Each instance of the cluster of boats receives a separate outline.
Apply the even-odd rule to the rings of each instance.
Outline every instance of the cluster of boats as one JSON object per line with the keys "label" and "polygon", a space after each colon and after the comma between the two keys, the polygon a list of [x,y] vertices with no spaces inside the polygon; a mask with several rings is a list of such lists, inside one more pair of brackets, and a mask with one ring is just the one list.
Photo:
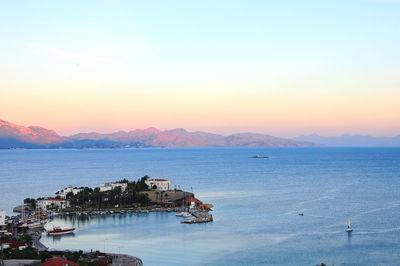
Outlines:
{"label": "cluster of boats", "polygon": [[26,227],[30,229],[35,229],[35,228],[39,229],[44,227],[44,226],[48,221],[49,220],[37,221],[33,219],[25,219],[27,220],[22,219],[19,223],[20,224],[19,227]]}
{"label": "cluster of boats", "polygon": [[54,213],[53,216],[59,216],[64,215],[68,216],[72,215],[81,216],[87,216],[104,215],[115,214],[120,213],[118,214],[133,213],[149,213],[149,211],[147,210],[137,210],[133,211],[129,210],[114,210],[116,211],[111,210],[107,210],[105,211],[97,211],[79,212],[70,212],[58,213]]}
{"label": "cluster of boats", "polygon": [[175,214],[178,218],[179,217],[189,218],[193,217],[191,213],[187,212],[182,212]]}
{"label": "cluster of boats", "polygon": [[72,233],[75,229],[76,228],[72,228],[62,229],[59,227],[54,227],[50,230],[45,230],[45,226],[49,221],[50,223],[50,219],[40,220],[30,217],[32,218],[24,218],[15,222],[17,223],[19,227],[24,228],[26,228],[34,230],[44,230],[46,231],[48,235],[60,235]]}

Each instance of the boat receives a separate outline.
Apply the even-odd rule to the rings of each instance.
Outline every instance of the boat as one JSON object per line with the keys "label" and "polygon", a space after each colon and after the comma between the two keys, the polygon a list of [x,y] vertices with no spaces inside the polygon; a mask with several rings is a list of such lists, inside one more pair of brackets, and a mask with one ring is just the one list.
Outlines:
{"label": "boat", "polygon": [[176,216],[179,217],[183,217],[187,218],[193,216],[188,212],[179,212],[181,213],[177,213]]}
{"label": "boat", "polygon": [[53,230],[47,232],[49,236],[50,235],[61,235],[66,234],[73,233],[73,232],[75,229],[76,228],[62,229],[59,227],[54,227]]}
{"label": "boat", "polygon": [[252,158],[270,158],[268,156],[254,155],[252,156],[250,157]]}
{"label": "boat", "polygon": [[348,217],[347,224],[346,232],[350,233],[350,232],[354,231],[353,230],[351,226],[351,222],[350,217]]}
{"label": "boat", "polygon": [[38,228],[44,227],[43,226],[43,224],[39,222],[33,222],[29,223],[29,221],[27,225],[29,229]]}
{"label": "boat", "polygon": [[299,216],[304,216],[304,213],[298,213]]}

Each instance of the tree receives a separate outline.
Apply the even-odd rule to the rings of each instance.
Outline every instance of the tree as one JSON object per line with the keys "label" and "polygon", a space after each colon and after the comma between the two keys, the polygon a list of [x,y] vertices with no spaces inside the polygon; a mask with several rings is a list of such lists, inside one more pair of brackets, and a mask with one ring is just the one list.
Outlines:
{"label": "tree", "polygon": [[163,196],[165,192],[166,191],[161,191],[160,195],[161,193],[161,201],[163,201]]}
{"label": "tree", "polygon": [[24,204],[30,205],[29,206],[33,209],[37,208],[36,207],[36,200],[32,198],[25,198],[24,200]]}

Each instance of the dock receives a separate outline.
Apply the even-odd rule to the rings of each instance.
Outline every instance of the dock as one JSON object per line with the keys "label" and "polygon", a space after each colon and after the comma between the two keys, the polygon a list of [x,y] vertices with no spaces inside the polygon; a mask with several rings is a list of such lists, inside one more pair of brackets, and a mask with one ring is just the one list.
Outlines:
{"label": "dock", "polygon": [[199,211],[195,209],[193,210],[189,210],[190,214],[195,217],[194,219],[192,218],[186,219],[181,221],[181,223],[187,223],[191,224],[196,223],[203,223],[212,222],[213,220],[213,219],[212,215],[207,212],[203,211]]}

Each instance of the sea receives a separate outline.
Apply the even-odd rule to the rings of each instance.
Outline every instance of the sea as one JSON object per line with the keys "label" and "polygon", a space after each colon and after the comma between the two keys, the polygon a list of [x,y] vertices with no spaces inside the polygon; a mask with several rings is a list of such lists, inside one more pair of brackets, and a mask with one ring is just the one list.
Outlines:
{"label": "sea", "polygon": [[[42,236],[42,243],[52,249],[93,250],[128,254],[142,258],[144,265],[314,265],[322,263],[329,265],[400,265],[400,148],[340,148],[315,147],[311,148],[173,148],[65,150],[0,150],[0,208],[12,216],[12,208],[21,204],[24,198],[33,197],[53,196],[55,192],[70,185],[96,187],[102,183],[123,179],[136,180],[145,175],[155,178],[171,179],[172,185],[193,193],[203,202],[213,204],[213,222],[204,224],[180,224],[181,219],[172,213],[126,214],[117,214],[101,216],[56,218],[50,223],[64,227],[76,227],[75,234],[58,237]],[[345,230],[350,216],[354,231],[349,235]],[[255,155],[268,156],[268,158],[250,158]]]}

